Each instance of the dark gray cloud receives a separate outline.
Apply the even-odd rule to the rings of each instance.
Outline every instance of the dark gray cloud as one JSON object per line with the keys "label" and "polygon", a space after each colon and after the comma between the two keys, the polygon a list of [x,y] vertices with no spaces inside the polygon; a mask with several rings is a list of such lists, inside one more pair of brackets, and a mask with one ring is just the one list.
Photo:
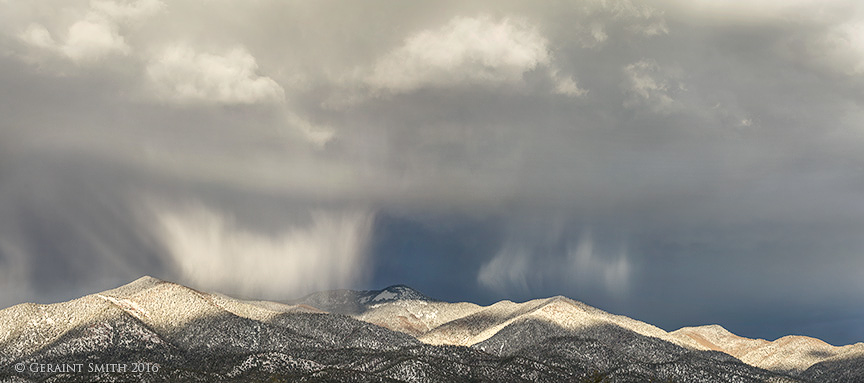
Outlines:
{"label": "dark gray cloud", "polygon": [[518,2],[373,3],[297,2],[177,2],[92,0],[58,4],[0,2],[0,300],[2,306],[27,300],[50,301],[109,287],[146,273],[240,295],[286,298],[314,289],[408,283],[444,298],[483,302],[562,294],[668,327],[720,321],[751,336],[774,337],[803,330],[836,343],[857,341],[862,300],[864,193],[864,47],[864,8],[852,1],[743,2],[597,1],[535,5]]}

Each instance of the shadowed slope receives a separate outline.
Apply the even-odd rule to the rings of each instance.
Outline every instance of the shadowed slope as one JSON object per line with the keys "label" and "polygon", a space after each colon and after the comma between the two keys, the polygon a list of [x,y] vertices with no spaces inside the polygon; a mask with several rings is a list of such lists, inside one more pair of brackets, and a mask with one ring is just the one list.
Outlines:
{"label": "shadowed slope", "polygon": [[718,352],[690,350],[657,338],[643,335],[611,323],[590,325],[584,327],[567,329],[545,319],[528,317],[516,320],[490,338],[472,347],[503,356],[521,356],[537,358],[553,366],[579,365],[589,370],[600,371],[613,381],[649,382],[654,381],[699,382],[708,383],[718,381],[753,382],[798,382],[799,380],[766,371],[746,364],[726,354]]}
{"label": "shadowed slope", "polygon": [[494,336],[511,324],[528,320],[543,320],[567,330],[577,331],[590,327],[614,325],[641,335],[661,339],[689,350],[704,351],[718,351],[731,355],[752,366],[782,373],[800,374],[809,367],[822,361],[837,360],[845,356],[853,355],[864,348],[862,344],[839,347],[832,346],[817,339],[799,336],[787,336],[772,342],[760,339],[751,339],[738,336],[717,325],[684,328],[670,333],[646,323],[623,316],[611,314],[576,301],[561,296],[518,303],[503,301],[484,307],[469,303],[451,303],[427,300],[400,299],[365,305],[354,317],[361,320],[414,336],[426,344],[470,346],[478,344]]}
{"label": "shadowed slope", "polygon": [[814,338],[799,336],[788,336],[772,341],[745,338],[735,335],[718,325],[687,327],[671,332],[667,332],[655,326],[624,316],[611,314],[565,297],[558,296],[519,303],[501,301],[485,307],[467,303],[451,303],[404,300],[384,303],[370,306],[356,318],[415,336],[424,343],[436,345],[452,345],[471,346],[487,340],[512,323],[530,319],[540,319],[569,330],[579,330],[592,326],[615,325],[644,336],[654,337],[691,350],[706,351],[719,351],[733,356],[750,365],[778,372],[800,373],[818,362],[851,356],[864,351],[864,344],[836,347]]}
{"label": "shadowed slope", "polygon": [[[338,291],[315,294],[308,301],[322,307],[259,301],[244,301],[146,277],[119,288],[52,305],[23,304],[0,311],[0,381],[33,382],[124,381],[165,382],[283,382],[566,382],[606,376],[612,382],[674,381],[679,382],[804,382],[797,379],[743,364],[732,356],[711,350],[727,348],[731,352],[743,352],[753,345],[794,346],[800,337],[770,342],[738,338],[718,326],[684,329],[672,333],[623,316],[615,315],[560,296],[521,303],[503,301],[487,307],[466,303],[449,303],[432,300],[403,285],[365,292]],[[38,363],[70,363],[158,363],[160,373],[123,373],[15,372],[12,365]],[[808,370],[805,376],[820,376],[819,382],[846,382],[848,377],[864,376],[857,368],[860,358],[838,359],[818,350],[814,357],[830,358]],[[321,312],[320,307],[359,309],[355,317]],[[841,369],[850,368],[857,372],[850,375]]]}
{"label": "shadowed slope", "polygon": [[577,329],[600,324],[614,324],[646,336],[653,336],[696,349],[702,349],[692,340],[669,337],[667,332],[654,326],[623,316],[611,314],[565,297],[557,297],[534,300],[522,303],[515,303],[508,301],[502,301],[487,307],[475,310],[460,318],[443,324],[419,337],[421,341],[432,344],[452,344],[469,346],[486,340],[511,323],[519,319],[530,318],[547,320],[566,329]]}
{"label": "shadowed slope", "polygon": [[864,349],[859,342],[856,349],[840,355],[834,356],[813,365],[812,365],[800,375],[815,382],[860,382],[864,381]]}
{"label": "shadowed slope", "polygon": [[[439,347],[421,344],[413,337],[341,315],[307,312],[308,308],[275,303],[239,301],[228,297],[205,293],[172,283],[144,278],[119,288],[55,305],[21,305],[0,311],[2,322],[0,381],[41,382],[137,381],[148,382],[258,382],[263,381],[286,382],[323,381],[346,382],[561,382],[579,378],[574,369],[552,368],[534,360],[518,357],[505,360],[478,350],[461,347]],[[15,372],[12,365],[17,363],[54,365],[70,363],[123,364],[144,363],[157,364],[160,372],[146,373],[121,372]]]}

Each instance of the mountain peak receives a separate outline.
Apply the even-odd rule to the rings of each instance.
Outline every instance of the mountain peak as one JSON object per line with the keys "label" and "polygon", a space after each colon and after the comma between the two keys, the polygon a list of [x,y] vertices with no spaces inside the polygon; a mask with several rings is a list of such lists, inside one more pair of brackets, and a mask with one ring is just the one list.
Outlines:
{"label": "mountain peak", "polygon": [[[53,305],[26,304],[0,310],[0,381],[11,364],[24,360],[45,360],[51,362],[84,354],[88,360],[129,362],[121,355],[145,355],[148,360],[158,361],[166,374],[199,373],[213,381],[257,381],[276,373],[302,374],[336,382],[357,372],[354,366],[365,366],[362,374],[386,373],[380,377],[402,382],[415,376],[418,367],[425,376],[435,377],[442,371],[457,371],[458,380],[513,381],[522,376],[540,377],[537,382],[569,381],[601,362],[609,366],[607,371],[625,371],[638,362],[638,375],[621,375],[610,381],[635,381],[702,376],[689,381],[701,383],[752,381],[771,381],[796,383],[860,381],[864,344],[837,348],[811,337],[787,336],[772,342],[738,337],[719,325],[687,327],[671,333],[625,316],[614,315],[560,295],[518,303],[502,301],[489,306],[436,301],[405,285],[392,285],[379,290],[332,290],[309,295],[303,300],[330,313],[354,312],[351,316],[331,315],[306,307],[263,301],[245,301],[205,292],[146,276],[118,288]],[[323,369],[297,369],[292,353],[313,357],[310,362],[338,375],[317,376]],[[203,354],[230,367],[214,372],[197,357]],[[560,360],[573,365],[573,369],[548,369],[543,360]],[[334,350],[349,360],[348,364],[331,365]],[[500,369],[474,368],[478,365],[504,366]],[[514,376],[497,375],[499,371],[514,371]],[[24,382],[47,380],[31,374],[36,380],[14,380]],[[707,353],[703,350],[721,351],[730,355]],[[395,357],[380,358],[382,350]],[[108,380],[102,376],[92,376],[95,381]],[[392,365],[393,360],[408,361],[403,364]],[[443,349],[438,346],[468,346]]]}
{"label": "mountain peak", "polygon": [[129,283],[102,293],[103,295],[107,295],[119,297],[130,297],[158,285],[168,282],[149,276],[145,275]]}
{"label": "mountain peak", "polygon": [[399,301],[409,301],[413,300],[426,301],[434,301],[429,297],[406,285],[398,284],[386,287],[380,290],[332,290],[319,292],[308,295],[291,303],[298,304],[303,304],[314,307],[327,312],[340,314],[355,315],[364,312],[374,305]]}
{"label": "mountain peak", "polygon": [[388,302],[403,300],[420,300],[427,301],[432,300],[418,291],[406,285],[400,284],[392,285],[380,290],[373,290],[368,292],[367,297],[371,297],[366,302],[373,304],[377,303]]}
{"label": "mountain peak", "polygon": [[718,324],[709,324],[711,325],[706,325],[700,326],[698,326],[706,331],[710,331],[716,334],[727,335],[735,335],[732,333],[724,327]]}
{"label": "mountain peak", "polygon": [[396,284],[385,287],[381,290],[408,290],[417,292],[416,291],[416,290],[409,286],[404,284]]}

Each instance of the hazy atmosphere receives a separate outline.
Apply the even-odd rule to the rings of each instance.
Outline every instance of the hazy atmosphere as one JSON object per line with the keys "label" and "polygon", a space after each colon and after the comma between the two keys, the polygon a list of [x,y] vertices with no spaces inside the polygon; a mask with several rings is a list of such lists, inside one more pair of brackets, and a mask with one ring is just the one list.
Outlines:
{"label": "hazy atmosphere", "polygon": [[710,1],[386,2],[176,0],[0,1],[0,308],[23,302],[55,302],[114,287],[146,274],[240,297],[285,300],[318,290],[340,288],[373,289],[401,282],[438,299],[482,303],[562,295],[671,330],[684,326],[717,323],[742,336],[774,339],[787,334],[810,335],[836,345],[864,342],[864,4],[858,1]]}

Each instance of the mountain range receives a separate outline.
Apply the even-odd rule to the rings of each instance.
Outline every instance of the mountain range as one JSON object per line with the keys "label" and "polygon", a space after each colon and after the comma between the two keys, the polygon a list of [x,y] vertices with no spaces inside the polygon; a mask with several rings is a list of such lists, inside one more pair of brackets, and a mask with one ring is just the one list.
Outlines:
{"label": "mountain range", "polygon": [[671,332],[631,318],[612,314],[562,296],[517,303],[504,300],[489,306],[438,301],[402,285],[367,291],[338,290],[319,292],[288,302],[250,301],[202,291],[145,276],[125,286],[61,303],[45,305],[27,303],[0,310],[0,382],[443,382],[864,382],[864,343],[835,347],[812,337],[788,336],[772,341],[739,337],[717,325],[687,327]]}

